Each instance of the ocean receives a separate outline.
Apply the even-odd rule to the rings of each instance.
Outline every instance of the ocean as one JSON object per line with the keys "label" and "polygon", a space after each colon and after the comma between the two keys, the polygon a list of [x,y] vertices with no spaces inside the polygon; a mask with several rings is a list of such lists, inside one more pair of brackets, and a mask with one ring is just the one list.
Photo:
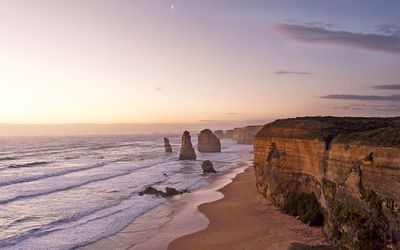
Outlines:
{"label": "ocean", "polygon": [[[197,161],[178,161],[181,135],[168,135],[174,154],[164,153],[163,135],[142,135],[138,136],[101,136],[79,137],[0,137],[0,249],[72,249],[92,243],[116,233],[150,210],[166,202],[167,198],[156,197],[147,195],[141,196],[137,194],[148,185],[163,190],[168,186],[181,190],[186,189],[193,191],[205,186],[213,179],[215,175],[202,173],[201,164],[203,160],[211,160],[219,175],[246,165],[244,154],[249,154],[251,145],[239,145],[230,140],[222,140],[222,153],[200,153],[196,151]],[[196,150],[197,135],[192,134],[192,142]]]}

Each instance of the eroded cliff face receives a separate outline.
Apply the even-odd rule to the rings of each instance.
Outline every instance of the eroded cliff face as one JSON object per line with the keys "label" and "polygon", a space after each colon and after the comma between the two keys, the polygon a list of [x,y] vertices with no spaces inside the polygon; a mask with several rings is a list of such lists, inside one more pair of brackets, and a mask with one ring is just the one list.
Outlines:
{"label": "eroded cliff face", "polygon": [[234,128],[232,132],[232,139],[236,141],[239,144],[253,144],[254,137],[259,130],[264,126],[260,125],[254,125],[252,126],[248,126],[240,128]]}
{"label": "eroded cliff face", "polygon": [[283,207],[291,195],[302,193],[314,194],[322,208],[325,219],[324,224],[324,231],[334,244],[354,249],[382,249],[386,247],[400,248],[400,126],[399,119],[334,118],[313,117],[281,120],[265,125],[255,137],[254,142],[254,165],[256,176],[256,185],[260,192],[278,206]]}

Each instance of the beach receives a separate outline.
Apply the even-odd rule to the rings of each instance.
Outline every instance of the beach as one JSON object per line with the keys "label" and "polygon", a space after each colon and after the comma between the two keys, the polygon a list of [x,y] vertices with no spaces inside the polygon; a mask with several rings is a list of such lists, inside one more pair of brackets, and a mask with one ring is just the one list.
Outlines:
{"label": "beach", "polygon": [[283,213],[275,207],[258,193],[255,186],[254,171],[252,167],[248,167],[244,173],[240,174],[229,184],[220,190],[224,198],[214,202],[200,205],[199,209],[210,221],[207,228],[198,232],[184,236],[173,241],[167,248],[171,250],[190,249],[272,249],[296,249],[303,245],[311,245],[315,246],[324,244],[324,238],[322,234],[321,228],[309,227],[295,218]]}
{"label": "beach", "polygon": [[293,249],[308,249],[304,246],[319,246],[324,244],[324,238],[320,228],[309,227],[298,220],[281,212],[257,192],[254,182],[254,171],[252,166],[247,166],[224,175],[216,176],[215,180],[207,186],[195,192],[171,198],[168,202],[154,209],[131,224],[117,234],[81,248],[86,250],[103,249],[128,249],[132,250],[163,249],[177,250],[184,249]]}
{"label": "beach", "polygon": [[230,183],[238,174],[243,173],[248,165],[243,166],[232,170],[227,173],[214,176],[213,181],[206,186],[194,192],[172,197],[162,204],[143,215],[116,234],[80,248],[82,250],[109,249],[129,249],[133,250],[148,249],[167,249],[170,242],[182,236],[207,228],[209,221],[204,214],[199,212],[198,207],[202,204],[209,203],[223,198],[223,194],[218,190]]}

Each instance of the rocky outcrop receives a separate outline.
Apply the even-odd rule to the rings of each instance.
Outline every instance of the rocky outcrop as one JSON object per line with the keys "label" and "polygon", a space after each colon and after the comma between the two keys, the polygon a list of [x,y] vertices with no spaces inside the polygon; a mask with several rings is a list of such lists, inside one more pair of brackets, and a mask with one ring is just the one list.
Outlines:
{"label": "rocky outcrop", "polygon": [[224,134],[223,130],[216,130],[214,133],[215,136],[219,139],[224,139]]}
{"label": "rocky outcrop", "polygon": [[210,129],[205,129],[201,131],[198,137],[198,151],[201,152],[221,152],[221,145],[220,141],[213,133]]}
{"label": "rocky outcrop", "polygon": [[190,192],[186,189],[182,191],[178,191],[178,190],[172,187],[166,187],[165,192],[164,192],[153,187],[149,186],[150,187],[146,187],[143,191],[139,192],[140,197],[141,196],[146,195],[154,195],[160,197],[169,197],[182,194],[185,193],[187,193]]}
{"label": "rocky outcrop", "polygon": [[166,137],[164,137],[164,142],[165,152],[168,153],[172,153],[172,148],[169,142],[169,139]]}
{"label": "rocky outcrop", "polygon": [[173,196],[178,195],[183,193],[172,187],[166,187],[165,195],[168,196]]}
{"label": "rocky outcrop", "polygon": [[201,166],[203,171],[203,173],[214,173],[218,172],[213,168],[213,165],[211,161],[207,160],[203,162]]}
{"label": "rocky outcrop", "polygon": [[146,195],[148,195],[165,196],[165,193],[150,186],[148,187],[146,187],[143,191],[139,192],[140,197],[141,196]]}
{"label": "rocky outcrop", "polygon": [[325,117],[307,117],[302,118],[279,120],[266,125],[256,134],[254,142],[254,164],[257,188],[266,197],[279,207],[298,206],[301,199],[304,203],[304,197],[311,201],[315,197],[321,207],[315,206],[313,211],[305,211],[308,216],[305,220],[309,222],[311,218],[310,214],[317,216],[320,208],[323,215],[323,230],[331,241],[338,246],[342,246],[352,249],[382,249],[386,247],[396,249],[400,247],[400,118],[347,118]]}
{"label": "rocky outcrop", "polygon": [[194,160],[196,159],[196,155],[193,147],[191,141],[191,137],[189,132],[188,131],[184,131],[182,138],[181,147],[180,151],[179,160]]}

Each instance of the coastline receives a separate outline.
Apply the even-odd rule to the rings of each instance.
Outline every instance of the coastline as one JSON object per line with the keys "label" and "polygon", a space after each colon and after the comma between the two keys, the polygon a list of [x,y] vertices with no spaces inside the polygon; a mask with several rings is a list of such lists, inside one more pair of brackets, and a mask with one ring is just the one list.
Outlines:
{"label": "coastline", "polygon": [[293,217],[285,214],[275,207],[258,193],[255,186],[254,175],[254,169],[250,166],[243,173],[236,176],[233,182],[219,190],[224,196],[224,198],[213,202],[200,205],[199,210],[208,218],[210,222],[207,228],[197,232],[179,238],[171,242],[168,247],[169,250],[198,249],[308,249],[312,246],[325,249],[322,245],[326,244],[320,228],[309,227]]}
{"label": "coastline", "polygon": [[185,235],[199,231],[206,228],[210,221],[197,208],[202,204],[209,203],[223,198],[223,194],[217,190],[219,190],[233,181],[237,175],[244,172],[246,168],[249,168],[249,162],[245,165],[222,174],[218,174],[205,186],[193,192],[169,198],[166,202],[152,209],[137,219],[122,230],[115,234],[95,242],[78,248],[82,250],[109,249],[167,249],[168,245],[174,240]]}

